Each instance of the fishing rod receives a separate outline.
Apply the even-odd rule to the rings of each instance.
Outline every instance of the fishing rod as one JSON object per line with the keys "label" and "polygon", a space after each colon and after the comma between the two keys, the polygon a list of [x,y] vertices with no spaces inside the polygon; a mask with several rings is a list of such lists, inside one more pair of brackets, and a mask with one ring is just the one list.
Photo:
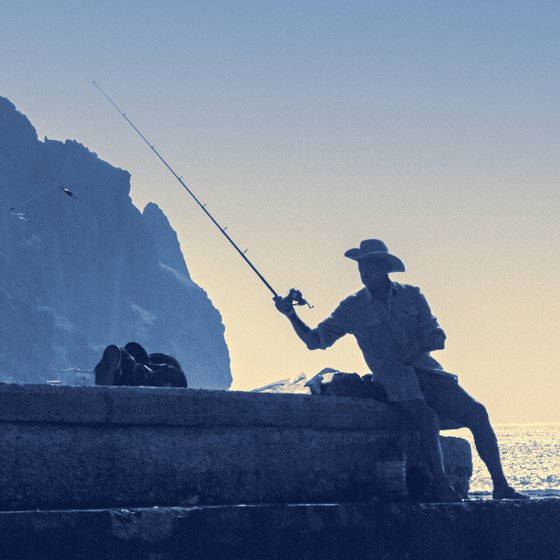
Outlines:
{"label": "fishing rod", "polygon": [[[242,251],[226,231],[227,227],[222,227],[218,222],[194,193],[164,158],[147,139],[142,133],[119,107],[115,103],[105,91],[93,80],[93,84],[100,92],[121,115],[140,137],[194,200],[201,209],[229,242],[248,265],[269,290],[275,298],[280,297],[271,285],[253,264],[246,255],[247,250]],[[306,305],[311,308],[312,307],[303,297],[301,291],[292,288],[289,292],[288,296],[295,305]]]}

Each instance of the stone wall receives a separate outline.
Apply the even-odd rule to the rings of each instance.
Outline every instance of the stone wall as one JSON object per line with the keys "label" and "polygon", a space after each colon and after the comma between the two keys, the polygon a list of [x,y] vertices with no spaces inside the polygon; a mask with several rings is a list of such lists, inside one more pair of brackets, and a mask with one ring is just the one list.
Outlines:
{"label": "stone wall", "polygon": [[396,444],[404,435],[399,417],[376,403],[355,402],[347,399],[325,399],[294,395],[267,395],[214,391],[121,387],[70,387],[39,385],[0,385],[0,509],[28,509],[50,507],[88,507],[150,505],[178,505],[198,500],[202,503],[248,503],[302,501],[350,500],[370,496],[405,496],[404,459]]}
{"label": "stone wall", "polygon": [[[0,384],[0,509],[69,508],[164,505],[293,502],[358,501],[372,498],[401,499],[407,496],[404,450],[414,447],[414,435],[395,411],[382,403],[357,399],[160,388],[112,387],[83,387]],[[456,453],[449,453],[451,463],[464,460]]]}
{"label": "stone wall", "polygon": [[344,398],[330,399],[301,395],[278,395],[158,388],[112,387],[77,387],[0,384],[0,509],[28,509],[48,507],[98,507],[163,505],[237,503],[347,501],[377,497],[395,499],[407,496],[403,451],[413,439],[399,415],[389,407],[378,402]]}
{"label": "stone wall", "polygon": [[[255,560],[344,560],[348,558],[396,560],[535,560],[560,558],[560,542],[557,538],[560,500],[537,500],[514,502],[471,501],[458,504],[424,504],[406,502],[405,450],[409,468],[422,470],[417,438],[394,409],[381,403],[360,399],[157,388],[40,386],[0,384],[0,559],[5,560],[199,560]],[[455,483],[466,487],[471,466],[469,445],[458,438],[443,438],[447,469]]]}

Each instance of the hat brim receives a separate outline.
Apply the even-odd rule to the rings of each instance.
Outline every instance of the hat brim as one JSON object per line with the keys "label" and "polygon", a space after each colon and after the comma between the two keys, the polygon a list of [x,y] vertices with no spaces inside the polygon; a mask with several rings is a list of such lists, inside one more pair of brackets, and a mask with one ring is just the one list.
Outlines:
{"label": "hat brim", "polygon": [[390,272],[404,272],[405,268],[404,263],[397,257],[389,253],[383,252],[370,252],[362,254],[359,249],[355,248],[345,251],[345,256],[350,259],[355,261],[359,261],[368,258],[377,258],[382,259],[389,263],[391,267]]}

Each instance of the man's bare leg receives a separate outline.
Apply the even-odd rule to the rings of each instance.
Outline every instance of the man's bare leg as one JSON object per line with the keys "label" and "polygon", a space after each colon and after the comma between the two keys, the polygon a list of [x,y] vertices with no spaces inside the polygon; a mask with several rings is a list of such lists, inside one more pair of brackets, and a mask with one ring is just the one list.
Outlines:
{"label": "man's bare leg", "polygon": [[527,499],[527,496],[517,492],[509,485],[504,473],[501,460],[497,438],[490,422],[486,407],[473,399],[471,405],[466,405],[463,412],[464,418],[464,424],[472,433],[476,448],[480,457],[485,464],[493,481],[493,498],[498,499],[508,498],[515,499]]}
{"label": "man's bare leg", "polygon": [[426,404],[421,398],[412,400],[390,403],[397,407],[411,422],[412,426],[420,432],[421,445],[425,460],[432,473],[436,495],[436,500],[447,501],[460,501],[461,497],[449,484],[444,468],[442,452],[439,437],[439,421],[436,413],[430,408]]}
{"label": "man's bare leg", "polygon": [[528,497],[515,491],[509,484],[503,471],[497,438],[490,422],[486,408],[472,397],[457,383],[447,381],[443,383],[429,373],[425,375],[419,374],[419,381],[429,407],[433,409],[440,417],[457,422],[471,431],[478,454],[485,464],[492,479],[494,488],[493,497],[497,499],[509,498],[514,499],[527,499]]}

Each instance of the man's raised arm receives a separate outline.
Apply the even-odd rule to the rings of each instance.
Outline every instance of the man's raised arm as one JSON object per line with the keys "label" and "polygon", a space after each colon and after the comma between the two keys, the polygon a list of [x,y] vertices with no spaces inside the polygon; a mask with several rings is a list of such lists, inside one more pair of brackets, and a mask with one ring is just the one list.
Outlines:
{"label": "man's raised arm", "polygon": [[318,333],[305,324],[298,316],[293,305],[293,302],[291,297],[282,298],[281,296],[276,296],[273,300],[277,309],[289,319],[295,332],[300,339],[304,342],[308,349],[312,350],[321,348],[320,339]]}
{"label": "man's raised arm", "polygon": [[339,306],[327,319],[322,321],[314,330],[307,326],[297,315],[293,305],[293,300],[289,294],[286,298],[278,297],[273,298],[276,308],[282,313],[287,316],[299,338],[306,344],[307,348],[311,350],[320,349],[326,349],[332,345],[340,338],[351,331],[351,326],[348,321],[343,301]]}

